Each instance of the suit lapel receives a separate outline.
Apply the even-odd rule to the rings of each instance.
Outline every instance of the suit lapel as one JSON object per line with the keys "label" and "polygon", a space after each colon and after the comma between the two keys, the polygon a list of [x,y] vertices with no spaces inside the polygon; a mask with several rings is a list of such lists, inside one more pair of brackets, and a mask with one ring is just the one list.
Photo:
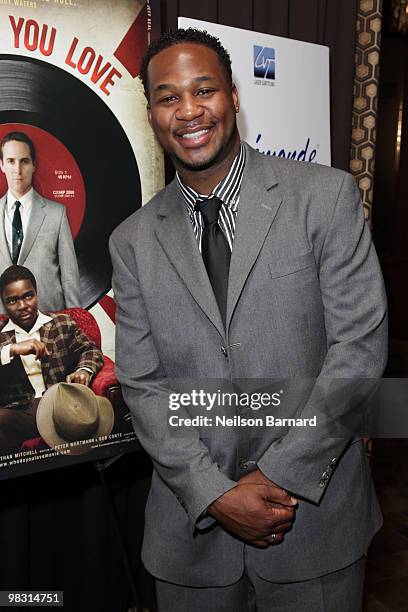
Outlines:
{"label": "suit lapel", "polygon": [[49,321],[43,325],[40,329],[40,339],[46,346],[50,355],[49,357],[44,357],[41,361],[41,366],[44,382],[46,387],[48,387],[47,383],[53,351],[55,350],[54,344],[52,336],[53,325],[53,321]]}
{"label": "suit lapel", "polygon": [[227,330],[235,308],[249,274],[259,254],[266,237],[282,202],[282,196],[277,187],[278,180],[271,168],[270,160],[259,155],[246,146],[247,159],[241,188],[236,227],[230,266],[227,309]]}
{"label": "suit lapel", "polygon": [[[277,187],[278,181],[271,167],[271,160],[257,153],[246,145],[247,159],[241,189],[236,228],[230,266],[227,311],[227,329],[237,303],[249,274],[259,254],[266,237],[282,202],[282,195]],[[224,338],[225,331],[218,307],[191,225],[177,182],[173,182],[163,193],[163,201],[158,215],[160,220],[156,235],[168,257],[194,299]]]}
{"label": "suit lapel", "polygon": [[1,221],[0,236],[0,252],[4,254],[5,258],[8,259],[8,265],[12,265],[12,260],[8,245],[6,238],[5,229],[5,214],[6,208],[7,192],[0,200],[0,217]]}
{"label": "suit lapel", "polygon": [[33,197],[32,208],[27,230],[26,234],[24,237],[18,261],[18,265],[22,265],[30,252],[36,238],[45,218],[45,213],[44,209],[46,204],[41,196],[34,190]]}
{"label": "suit lapel", "polygon": [[194,299],[219,332],[221,336],[225,336],[224,327],[218,307],[197,243],[184,202],[176,181],[171,184],[165,191],[162,206],[158,215],[161,219],[156,232],[156,236],[172,264]]}

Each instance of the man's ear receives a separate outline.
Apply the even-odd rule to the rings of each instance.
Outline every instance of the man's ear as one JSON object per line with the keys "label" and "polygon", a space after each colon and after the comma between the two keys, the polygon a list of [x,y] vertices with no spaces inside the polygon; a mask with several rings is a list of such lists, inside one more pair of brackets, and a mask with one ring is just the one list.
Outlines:
{"label": "man's ear", "polygon": [[3,166],[3,162],[0,158],[0,168],[3,173],[5,173],[4,164]]}
{"label": "man's ear", "polygon": [[240,105],[238,93],[235,83],[232,83],[231,96],[232,94],[233,103],[235,108],[235,112],[238,113],[240,108]]}

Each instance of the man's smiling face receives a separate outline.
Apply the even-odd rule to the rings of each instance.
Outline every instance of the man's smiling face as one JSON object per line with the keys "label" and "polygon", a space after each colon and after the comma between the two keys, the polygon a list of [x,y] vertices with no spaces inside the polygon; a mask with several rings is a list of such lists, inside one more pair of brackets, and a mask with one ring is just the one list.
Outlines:
{"label": "man's smiling face", "polygon": [[164,150],[168,153],[179,172],[195,172],[230,164],[238,151],[239,145],[239,136],[236,124],[236,114],[240,108],[236,88],[230,81],[215,51],[203,45],[192,43],[179,43],[163,50],[151,59],[148,68],[149,92],[149,120],[156,135]]}

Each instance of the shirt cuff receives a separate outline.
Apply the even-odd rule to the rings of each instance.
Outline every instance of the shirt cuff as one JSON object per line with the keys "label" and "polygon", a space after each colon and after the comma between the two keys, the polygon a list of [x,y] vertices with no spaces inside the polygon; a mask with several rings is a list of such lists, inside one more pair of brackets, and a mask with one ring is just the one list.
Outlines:
{"label": "shirt cuff", "polygon": [[75,370],[75,372],[81,370],[83,370],[89,373],[90,375],[89,382],[88,380],[88,385],[90,385],[92,383],[95,376],[95,372],[90,368],[86,366],[82,367],[80,367]]}
{"label": "shirt cuff", "polygon": [[5,345],[7,346],[2,347],[0,357],[1,365],[5,365],[9,364],[12,360],[14,356],[10,356],[11,344]]}
{"label": "shirt cuff", "polygon": [[200,531],[208,529],[210,526],[216,523],[216,519],[210,515],[208,513],[206,509],[198,518],[196,522],[197,529]]}
{"label": "shirt cuff", "polygon": [[94,371],[90,368],[85,366],[84,367],[80,367],[75,370],[76,371],[82,370],[86,371],[92,375],[92,376],[94,375]]}

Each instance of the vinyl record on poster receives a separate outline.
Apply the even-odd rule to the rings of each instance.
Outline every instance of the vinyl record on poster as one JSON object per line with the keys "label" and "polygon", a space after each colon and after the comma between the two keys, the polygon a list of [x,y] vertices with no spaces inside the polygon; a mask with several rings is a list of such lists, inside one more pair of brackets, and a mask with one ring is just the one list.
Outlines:
{"label": "vinyl record on poster", "polygon": [[38,176],[33,185],[46,197],[61,202],[66,206],[71,228],[73,232],[80,273],[82,298],[86,307],[93,306],[110,287],[112,270],[108,249],[108,238],[115,227],[128,216],[141,206],[141,188],[138,167],[131,145],[122,127],[110,109],[88,86],[62,69],[38,60],[18,56],[0,55],[0,136],[12,130],[26,131],[33,140],[38,150]]}

